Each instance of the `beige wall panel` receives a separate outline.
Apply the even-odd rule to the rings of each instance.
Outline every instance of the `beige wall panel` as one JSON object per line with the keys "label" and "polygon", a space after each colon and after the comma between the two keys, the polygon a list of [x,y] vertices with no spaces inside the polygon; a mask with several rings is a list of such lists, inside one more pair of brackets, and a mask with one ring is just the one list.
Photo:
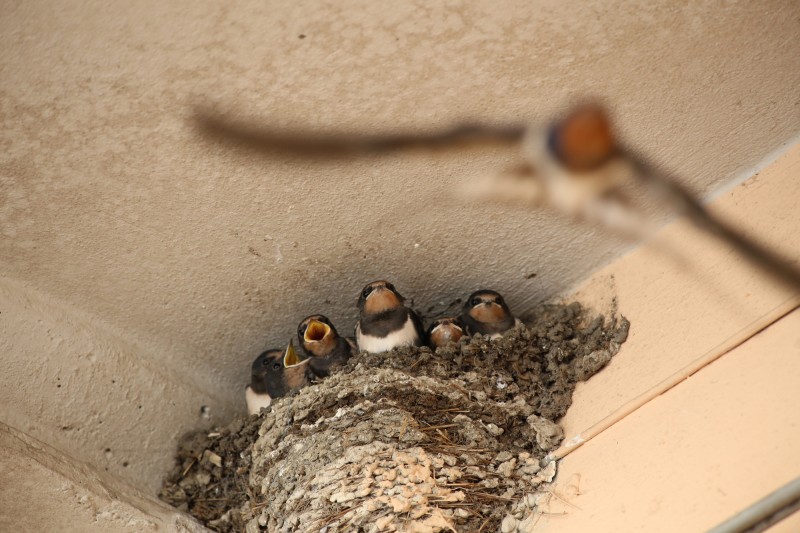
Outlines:
{"label": "beige wall panel", "polygon": [[[570,500],[571,507],[560,506],[566,516],[543,516],[535,530],[542,533],[555,532],[700,532],[708,529],[800,475],[797,444],[800,440],[800,415],[797,409],[800,378],[800,311],[795,311],[662,396],[649,403],[564,459],[557,475],[563,489],[573,475],[580,474],[580,495]],[[784,530],[797,522],[796,517],[779,528]]]}
{"label": "beige wall panel", "polygon": [[[576,298],[600,309],[610,309],[614,305],[632,322],[631,334],[618,355],[604,371],[578,387],[573,405],[563,421],[568,437],[581,432],[629,401],[743,330],[791,298],[792,291],[776,283],[741,258],[728,246],[696,230],[683,220],[664,228],[652,244],[638,248],[596,273],[570,299]],[[800,145],[796,145],[757,175],[714,201],[709,208],[765,245],[771,246],[796,264],[800,262]]]}

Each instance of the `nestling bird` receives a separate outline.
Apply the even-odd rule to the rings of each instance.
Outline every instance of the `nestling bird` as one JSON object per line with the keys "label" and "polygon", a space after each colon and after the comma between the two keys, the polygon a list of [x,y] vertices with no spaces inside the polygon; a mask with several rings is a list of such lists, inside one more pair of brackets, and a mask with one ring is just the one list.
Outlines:
{"label": "nestling bird", "polygon": [[464,335],[464,329],[463,325],[458,317],[443,317],[434,320],[429,327],[426,334],[429,346],[434,350],[451,342],[458,342],[460,338]]}
{"label": "nestling bird", "polygon": [[380,279],[369,284],[362,291],[358,300],[359,318],[355,329],[357,345],[360,350],[375,353],[380,353],[388,351],[396,347],[409,345],[418,346],[423,345],[424,331],[421,321],[414,311],[404,306],[405,299],[399,294],[391,283]]}
{"label": "nestling bird", "polygon": [[290,341],[286,349],[271,349],[264,352],[255,359],[251,368],[251,383],[246,388],[246,400],[249,414],[258,414],[262,408],[267,407],[271,404],[272,399],[284,396],[296,391],[310,382],[309,359],[301,360]]}
{"label": "nestling bird", "polygon": [[515,318],[501,295],[495,291],[484,289],[472,293],[464,304],[461,319],[466,328],[466,332],[470,335],[479,333],[493,339],[501,337],[504,333],[518,325],[523,324],[520,320]]}
{"label": "nestling bird", "polygon": [[309,364],[313,373],[318,377],[326,377],[330,374],[331,369],[345,364],[355,349],[354,345],[350,340],[340,336],[332,323],[327,317],[318,314],[306,317],[298,326],[297,335],[302,348],[309,357]]}

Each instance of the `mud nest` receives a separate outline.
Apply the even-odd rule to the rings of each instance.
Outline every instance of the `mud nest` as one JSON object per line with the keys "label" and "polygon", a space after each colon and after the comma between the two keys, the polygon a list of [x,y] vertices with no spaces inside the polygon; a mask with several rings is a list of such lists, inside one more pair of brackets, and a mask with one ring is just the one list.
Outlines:
{"label": "mud nest", "polygon": [[591,317],[578,304],[542,306],[523,319],[526,325],[493,342],[476,335],[433,352],[427,348],[401,348],[385,354],[361,354],[354,356],[342,371],[291,396],[276,401],[260,415],[237,419],[221,430],[188,434],[180,443],[175,467],[164,480],[161,498],[186,511],[217,532],[302,531],[425,532],[528,531],[533,527],[539,485],[553,480],[555,463],[540,467],[540,460],[563,440],[563,431],[555,421],[567,412],[576,383],[585,380],[606,365],[627,337],[628,323],[624,318]]}

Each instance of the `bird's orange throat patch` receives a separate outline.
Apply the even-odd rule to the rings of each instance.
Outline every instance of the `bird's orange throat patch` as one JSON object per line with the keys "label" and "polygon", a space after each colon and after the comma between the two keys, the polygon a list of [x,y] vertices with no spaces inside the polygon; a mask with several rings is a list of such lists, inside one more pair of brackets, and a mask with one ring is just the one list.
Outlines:
{"label": "bird's orange throat patch", "polygon": [[482,323],[495,323],[500,322],[507,318],[505,312],[501,306],[495,303],[484,304],[480,304],[470,309],[469,314],[475,320]]}
{"label": "bird's orange throat patch", "polygon": [[371,293],[367,298],[364,307],[365,311],[370,314],[376,314],[402,306],[402,302],[393,291],[386,289],[377,289]]}
{"label": "bird's orange throat patch", "polygon": [[560,130],[559,146],[562,163],[571,170],[579,172],[596,169],[612,157],[616,150],[615,142],[610,122],[603,110],[595,106],[585,106],[575,111],[563,121]]}

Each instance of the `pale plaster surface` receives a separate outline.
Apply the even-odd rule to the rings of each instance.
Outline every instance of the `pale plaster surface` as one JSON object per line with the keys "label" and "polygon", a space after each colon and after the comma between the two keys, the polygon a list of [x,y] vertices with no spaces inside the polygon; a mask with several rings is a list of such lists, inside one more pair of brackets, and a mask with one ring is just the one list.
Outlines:
{"label": "pale plaster surface", "polygon": [[[423,154],[315,164],[298,159],[280,161],[202,141],[188,124],[193,105],[212,103],[238,117],[285,126],[341,129],[353,132],[432,128],[469,118],[497,122],[544,119],[586,93],[607,99],[625,139],[684,176],[688,187],[704,195],[745,171],[800,130],[800,46],[797,2],[741,3],[702,1],[680,5],[616,1],[588,2],[373,3],[264,2],[48,2],[4,2],[0,29],[0,262],[4,376],[2,420],[152,492],[179,431],[196,423],[201,404],[221,419],[244,409],[242,390],[250,361],[261,349],[284,343],[304,315],[322,311],[346,332],[353,327],[357,292],[367,280],[388,277],[423,310],[485,285],[500,290],[519,312],[565,289],[618,254],[628,244],[544,212],[514,211],[449,201],[447,193],[464,178],[497,170],[510,162],[512,154],[496,150],[442,158]],[[69,382],[69,392],[57,390],[58,377]]]}
{"label": "pale plaster surface", "polygon": [[194,374],[171,372],[160,364],[167,354],[148,352],[95,318],[11,280],[0,278],[0,351],[3,355],[3,370],[0,374],[0,421],[98,468],[128,480],[154,494],[160,484],[160,478],[171,464],[176,439],[185,431],[226,421],[224,415],[202,417],[202,405],[222,404],[223,394],[219,394],[210,387],[192,381]]}
{"label": "pale plaster surface", "polygon": [[[551,511],[566,515],[543,515],[535,530],[542,533],[603,532],[703,532],[768,494],[800,476],[800,463],[797,459],[800,439],[800,413],[798,409],[800,374],[800,311],[795,311],[604,432],[564,459],[559,468],[560,495],[565,491],[568,480],[579,474],[579,494],[569,499],[569,507],[555,500]],[[797,531],[798,516],[773,527],[774,531]]]}
{"label": "pale plaster surface", "polygon": [[74,460],[38,441],[0,423],[0,529],[5,532],[14,532],[135,533],[163,532],[178,533],[200,533],[209,531],[192,519],[159,502],[140,494],[137,490]]}

